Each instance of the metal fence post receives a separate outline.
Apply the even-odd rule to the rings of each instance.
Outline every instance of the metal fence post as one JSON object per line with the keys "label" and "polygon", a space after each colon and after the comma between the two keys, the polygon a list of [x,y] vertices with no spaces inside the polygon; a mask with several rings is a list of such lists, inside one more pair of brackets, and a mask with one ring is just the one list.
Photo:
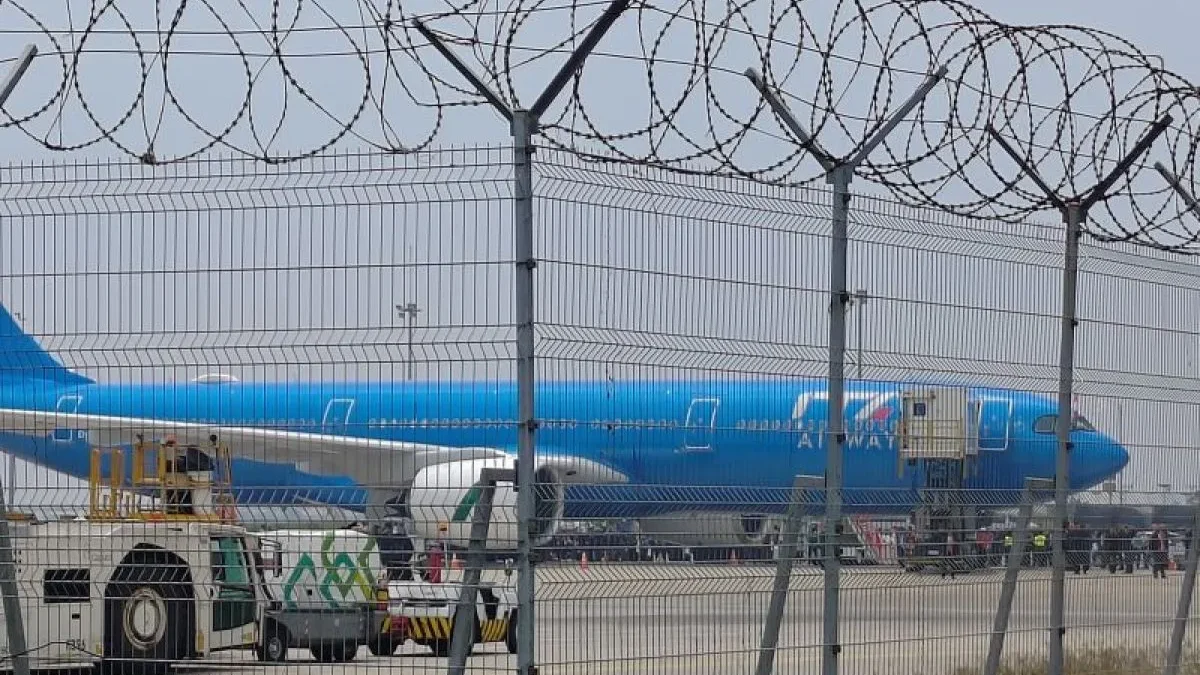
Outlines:
{"label": "metal fence post", "polygon": [[516,269],[514,288],[514,308],[516,327],[518,409],[517,414],[518,442],[516,488],[518,492],[518,629],[518,672],[522,675],[535,675],[534,581],[532,558],[531,523],[536,516],[534,495],[536,470],[535,437],[537,426],[535,411],[534,274],[536,263],[534,244],[532,162],[533,136],[537,133],[540,118],[580,68],[599,42],[629,5],[630,0],[613,0],[528,110],[512,109],[429,29],[419,20],[414,20],[414,26],[489,103],[509,122],[513,140],[514,182],[514,254]]}
{"label": "metal fence post", "polygon": [[840,166],[828,176],[833,187],[831,247],[829,354],[829,365],[826,455],[824,541],[823,663],[822,672],[826,675],[836,675],[841,647],[839,635],[840,589],[840,540],[838,530],[842,516],[843,455],[846,436],[844,428],[844,406],[845,312],[848,299],[847,282],[849,188],[853,167]]}
{"label": "metal fence post", "polygon": [[1075,329],[1078,322],[1076,314],[1079,239],[1090,208],[1105,197],[1111,187],[1173,122],[1173,118],[1168,114],[1155,123],[1113,170],[1083,196],[1063,200],[1037,172],[990,124],[986,130],[992,137],[1025,173],[1047,196],[1051,204],[1060,211],[1066,225],[1063,274],[1063,296],[1060,343],[1055,491],[1055,521],[1050,531],[1053,560],[1050,617],[1050,642],[1048,672],[1052,675],[1062,675],[1064,659],[1063,644],[1065,633],[1064,603],[1065,583],[1065,536],[1072,428],[1074,421],[1072,413]]}
{"label": "metal fence post", "polygon": [[1007,554],[1005,575],[998,607],[990,640],[984,675],[996,675],[999,669],[1003,648],[1016,589],[1019,571],[1029,538],[1028,524],[1032,517],[1035,492],[1050,490],[1054,485],[1053,480],[1041,478],[1027,478],[1020,503],[1017,526],[1013,534],[1013,546]]}
{"label": "metal fence post", "polygon": [[0,484],[0,594],[2,594],[3,609],[9,646],[9,652],[12,656],[15,675],[29,675],[30,671],[23,617],[18,592],[16,566],[12,539],[9,525],[8,510],[3,494],[3,486]]}
{"label": "metal fence post", "polygon": [[789,584],[802,527],[801,518],[810,490],[818,489],[825,483],[821,476],[797,476],[790,494],[790,500],[781,535],[775,579],[760,649],[756,675],[769,675],[773,672],[774,661]]}
{"label": "metal fence post", "polygon": [[[1192,496],[1194,509],[1193,522],[1187,545],[1187,554],[1184,575],[1178,600],[1172,633],[1169,644],[1167,659],[1163,671],[1163,675],[1176,675],[1179,669],[1183,642],[1185,636],[1195,584],[1197,569],[1200,559],[1197,549],[1196,537],[1200,528],[1200,492]],[[1185,188],[1177,177],[1160,162],[1155,162],[1154,168],[1185,203],[1195,217],[1200,218],[1200,205],[1190,191]]]}
{"label": "metal fence post", "polygon": [[527,111],[513,110],[512,117],[515,204],[515,254],[517,269],[515,284],[515,310],[517,330],[518,454],[516,485],[520,487],[517,497],[518,525],[518,589],[518,673],[529,673],[533,670],[534,638],[534,582],[532,557],[531,522],[534,517],[535,438],[536,424],[534,405],[534,268],[536,264],[533,247],[532,141],[533,127],[536,123]]}
{"label": "metal fence post", "polygon": [[833,190],[831,221],[831,240],[828,406],[826,432],[824,579],[822,674],[836,675],[841,648],[838,633],[840,582],[840,566],[837,530],[842,518],[842,460],[846,436],[844,428],[844,391],[846,342],[845,329],[847,304],[850,300],[846,279],[850,185],[857,169],[873,151],[929,93],[948,71],[943,65],[924,80],[918,88],[849,158],[839,159],[829,153],[805,130],[779,96],[767,86],[759,73],[752,68],[743,71],[765,101],[802,146],[820,163]]}
{"label": "metal fence post", "polygon": [[1198,566],[1200,566],[1200,552],[1195,538],[1200,528],[1200,493],[1192,495],[1194,509],[1192,526],[1187,542],[1187,553],[1184,574],[1178,599],[1172,632],[1169,644],[1167,658],[1162,675],[1176,675],[1179,670],[1183,643],[1187,627],[1194,590]]}
{"label": "metal fence post", "polygon": [[1060,675],[1065,660],[1063,643],[1065,635],[1065,592],[1067,505],[1069,490],[1069,459],[1073,446],[1071,435],[1074,420],[1073,397],[1075,347],[1075,330],[1078,323],[1076,306],[1077,302],[1078,260],[1082,223],[1086,213],[1076,200],[1066,204],[1064,219],[1066,226],[1063,269],[1059,366],[1057,437],[1054,520],[1051,529],[1052,564],[1050,609],[1051,637],[1049,654],[1051,674]]}
{"label": "metal fence post", "polygon": [[[4,486],[0,484],[0,591],[8,641],[9,653],[12,657],[15,675],[29,675],[30,671],[23,617],[18,593],[16,564],[8,517],[8,507],[4,498]],[[37,54],[36,46],[32,44],[26,46],[0,87],[0,108],[5,104]],[[10,474],[7,478],[11,487],[15,478]]]}
{"label": "metal fence post", "polygon": [[514,482],[516,477],[514,471],[494,468],[485,468],[476,486],[480,488],[480,494],[473,511],[470,537],[465,558],[462,582],[454,616],[448,665],[449,675],[460,675],[465,672],[466,660],[474,641],[473,628],[475,622],[459,620],[460,617],[474,617],[476,613],[477,596],[483,567],[486,561],[486,543],[497,482]]}

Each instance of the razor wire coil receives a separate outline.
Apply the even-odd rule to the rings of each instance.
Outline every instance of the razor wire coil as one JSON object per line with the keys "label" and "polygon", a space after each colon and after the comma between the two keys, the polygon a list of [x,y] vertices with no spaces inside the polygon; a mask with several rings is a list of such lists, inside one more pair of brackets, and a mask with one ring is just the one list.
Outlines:
{"label": "razor wire coil", "polygon": [[[1004,24],[961,0],[691,0],[672,4],[641,0],[631,5],[540,122],[541,142],[594,160],[645,164],[679,172],[721,174],[789,186],[822,181],[823,169],[790,135],[741,73],[752,66],[786,101],[806,129],[837,157],[850,157],[930,71],[945,66],[945,78],[865,161],[856,175],[907,203],[974,217],[1020,220],[1052,204],[985,132],[989,124],[1008,139],[1064,200],[1083,195],[1128,152],[1153,122],[1170,113],[1174,121],[1164,135],[1091,212],[1086,231],[1097,239],[1131,242],[1184,253],[1198,249],[1200,220],[1151,166],[1159,160],[1196,194],[1196,87],[1135,45],[1112,33],[1077,26]],[[0,26],[39,45],[42,78],[53,72],[53,82],[10,102],[0,123],[55,151],[74,151],[105,144],[144,163],[164,165],[221,150],[275,164],[309,157],[351,140],[388,153],[413,152],[447,140],[450,110],[487,105],[413,27],[418,18],[476,71],[510,107],[532,98],[532,88],[578,44],[608,3],[597,0],[515,0],[500,6],[473,0],[450,2],[284,0],[258,5],[242,0],[156,0],[152,10],[127,0],[93,0],[84,11],[22,0],[0,1]],[[222,58],[239,74],[212,93],[189,79],[180,61]],[[161,129],[169,115],[194,136],[182,152],[165,153]],[[276,148],[290,118],[304,118],[303,146],[284,153]],[[316,59],[336,64],[324,76],[311,74]],[[67,138],[68,121],[88,130],[78,138]],[[344,85],[331,95],[325,83]]]}

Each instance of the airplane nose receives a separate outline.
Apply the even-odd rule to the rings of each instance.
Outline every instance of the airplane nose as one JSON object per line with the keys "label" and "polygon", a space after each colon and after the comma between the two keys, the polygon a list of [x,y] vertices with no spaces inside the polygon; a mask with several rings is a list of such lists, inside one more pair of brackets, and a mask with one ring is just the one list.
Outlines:
{"label": "airplane nose", "polygon": [[1102,434],[1093,432],[1076,434],[1070,474],[1073,489],[1088,489],[1110,479],[1127,466],[1129,459],[1129,452],[1114,439]]}
{"label": "airplane nose", "polygon": [[1129,451],[1113,439],[1107,439],[1111,446],[1112,450],[1112,474],[1118,473],[1126,467],[1130,459]]}

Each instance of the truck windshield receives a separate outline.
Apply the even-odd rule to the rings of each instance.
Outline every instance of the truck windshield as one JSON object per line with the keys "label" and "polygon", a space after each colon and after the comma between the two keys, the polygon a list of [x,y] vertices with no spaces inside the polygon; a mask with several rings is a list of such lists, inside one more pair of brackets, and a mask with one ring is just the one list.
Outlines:
{"label": "truck windshield", "polygon": [[212,553],[212,567],[214,581],[223,585],[249,587],[250,579],[245,563],[241,542],[235,537],[220,537],[215,539],[215,549]]}
{"label": "truck windshield", "polygon": [[212,609],[212,631],[234,630],[254,623],[256,616],[255,592],[248,566],[247,550],[241,538],[234,536],[219,536],[212,539],[211,561],[213,579],[218,590]]}

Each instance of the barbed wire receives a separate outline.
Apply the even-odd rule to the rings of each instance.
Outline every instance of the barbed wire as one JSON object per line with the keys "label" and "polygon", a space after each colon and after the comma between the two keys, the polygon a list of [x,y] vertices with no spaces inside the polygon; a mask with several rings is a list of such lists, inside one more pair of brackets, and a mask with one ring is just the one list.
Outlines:
{"label": "barbed wire", "polygon": [[[540,123],[542,142],[600,161],[633,162],[675,171],[728,174],[789,186],[822,180],[824,170],[790,135],[742,74],[755,67],[816,138],[835,156],[851,156],[931,71],[944,66],[947,76],[868,159],[857,174],[903,201],[969,216],[1018,220],[1052,203],[985,131],[995,127],[1065,200],[1085,194],[1130,151],[1151,124],[1168,113],[1175,120],[1155,145],[1090,213],[1090,235],[1184,252],[1199,250],[1200,222],[1151,165],[1160,160],[1195,194],[1197,96],[1195,86],[1119,35],[1075,26],[1006,25],[960,0],[692,0],[672,5],[640,0],[628,9]],[[181,162],[218,149],[274,163],[299,160],[352,140],[385,152],[412,152],[440,142],[466,142],[478,124],[451,124],[450,117],[486,104],[413,27],[418,18],[476,70],[511,107],[532,99],[609,3],[598,0],[513,0],[502,6],[475,0],[407,2],[396,0],[274,0],[270,4],[235,0],[93,0],[82,15],[79,4],[0,0],[0,23],[17,51],[17,34],[29,35],[42,51],[33,70],[41,84],[26,86],[8,103],[4,123],[50,150],[73,151],[105,144],[146,163]],[[189,147],[167,153],[166,140]]]}

